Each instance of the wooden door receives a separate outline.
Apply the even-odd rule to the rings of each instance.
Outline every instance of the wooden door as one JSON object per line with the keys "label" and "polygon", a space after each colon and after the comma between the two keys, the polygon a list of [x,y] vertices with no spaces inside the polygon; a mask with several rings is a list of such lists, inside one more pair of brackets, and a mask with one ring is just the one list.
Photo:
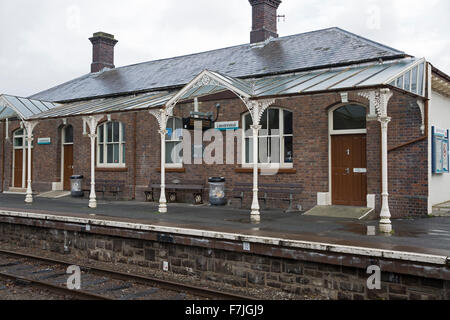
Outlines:
{"label": "wooden door", "polygon": [[64,190],[69,190],[71,189],[70,178],[73,174],[73,145],[64,145],[64,176]]}
{"label": "wooden door", "polygon": [[367,206],[367,170],[366,147],[366,134],[362,135],[346,135],[332,136],[332,199],[334,205],[363,206]]}
{"label": "wooden door", "polygon": [[22,183],[23,175],[23,150],[21,149],[18,149],[14,150],[14,183],[13,187],[19,188],[23,187]]}

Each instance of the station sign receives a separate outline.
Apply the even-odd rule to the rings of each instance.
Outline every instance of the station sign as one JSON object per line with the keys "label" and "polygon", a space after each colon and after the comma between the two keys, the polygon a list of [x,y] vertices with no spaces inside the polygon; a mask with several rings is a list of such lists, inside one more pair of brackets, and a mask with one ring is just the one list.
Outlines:
{"label": "station sign", "polygon": [[228,121],[226,122],[216,122],[215,125],[215,129],[222,131],[233,130],[235,130],[239,129],[239,121]]}
{"label": "station sign", "polygon": [[51,138],[38,138],[38,145],[50,145],[51,143]]}

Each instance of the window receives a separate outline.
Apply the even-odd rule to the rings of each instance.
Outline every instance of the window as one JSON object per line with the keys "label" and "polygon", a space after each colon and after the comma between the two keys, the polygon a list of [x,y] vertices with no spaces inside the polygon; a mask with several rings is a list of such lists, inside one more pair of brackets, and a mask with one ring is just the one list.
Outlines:
{"label": "window", "polygon": [[125,131],[122,122],[112,121],[100,125],[98,128],[98,146],[97,163],[99,166],[112,167],[124,167],[126,162],[125,149]]}
{"label": "window", "polygon": [[168,132],[166,136],[166,164],[174,166],[178,166],[182,165],[182,132],[183,124],[181,118],[172,117],[168,119],[167,128]]}
{"label": "window", "polygon": [[64,127],[64,144],[73,144],[73,127],[71,125]]}
{"label": "window", "polygon": [[425,75],[425,63],[423,62],[418,64],[404,72],[403,74],[399,76],[394,80],[389,83],[391,86],[395,86],[401,89],[423,96],[425,95],[424,89]]}
{"label": "window", "polygon": [[14,132],[14,149],[23,149],[28,147],[28,144],[26,135],[26,131],[23,129],[19,129]]}
{"label": "window", "polygon": [[[277,164],[291,167],[293,162],[293,116],[292,112],[278,108],[270,108],[265,111],[261,119],[261,124],[262,128],[259,132],[259,142],[258,146],[259,152],[259,164]],[[248,112],[243,118],[243,127],[245,131],[244,144],[245,149],[244,156],[244,164],[253,164],[253,133],[251,129],[252,121],[252,116]]]}
{"label": "window", "polygon": [[366,129],[366,108],[362,106],[350,104],[340,107],[334,111],[332,117],[333,121],[332,125],[333,131],[342,130],[359,130]]}

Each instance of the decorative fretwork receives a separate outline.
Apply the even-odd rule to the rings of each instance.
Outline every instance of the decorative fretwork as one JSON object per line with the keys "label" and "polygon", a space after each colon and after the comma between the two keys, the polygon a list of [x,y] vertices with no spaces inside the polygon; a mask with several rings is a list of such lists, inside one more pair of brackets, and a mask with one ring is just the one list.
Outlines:
{"label": "decorative fretwork", "polygon": [[157,119],[160,131],[159,129],[159,131],[161,135],[165,135],[167,132],[167,123],[170,116],[170,114],[165,110],[167,109],[159,109],[155,110],[150,110],[149,113],[155,117]]}
{"label": "decorative fretwork", "polygon": [[253,123],[255,125],[259,125],[261,120],[261,118],[266,109],[275,103],[275,99],[257,100],[250,100],[246,99],[245,103],[252,117]]}
{"label": "decorative fretwork", "polygon": [[382,88],[384,89],[366,91],[359,93],[359,95],[368,99],[370,103],[370,108],[375,110],[379,119],[384,118],[388,116],[388,111],[387,109],[389,101],[393,95],[393,93],[390,89]]}
{"label": "decorative fretwork", "polygon": [[196,82],[193,86],[193,88],[197,88],[205,86],[218,86],[223,87],[219,82],[214,79],[211,78],[208,74],[204,74],[199,81]]}

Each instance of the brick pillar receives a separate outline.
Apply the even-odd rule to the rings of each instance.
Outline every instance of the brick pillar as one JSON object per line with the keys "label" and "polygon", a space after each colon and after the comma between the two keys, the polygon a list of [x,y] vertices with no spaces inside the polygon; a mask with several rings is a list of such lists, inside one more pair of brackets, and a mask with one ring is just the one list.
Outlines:
{"label": "brick pillar", "polygon": [[279,0],[248,0],[252,6],[252,17],[253,21],[252,24],[251,39],[251,43],[263,42],[271,37],[276,38],[278,37],[277,30],[277,10],[282,1]]}
{"label": "brick pillar", "polygon": [[99,72],[105,68],[115,68],[114,61],[114,48],[118,41],[114,39],[113,35],[102,32],[96,32],[90,40],[93,46],[93,61],[91,65],[91,73]]}

